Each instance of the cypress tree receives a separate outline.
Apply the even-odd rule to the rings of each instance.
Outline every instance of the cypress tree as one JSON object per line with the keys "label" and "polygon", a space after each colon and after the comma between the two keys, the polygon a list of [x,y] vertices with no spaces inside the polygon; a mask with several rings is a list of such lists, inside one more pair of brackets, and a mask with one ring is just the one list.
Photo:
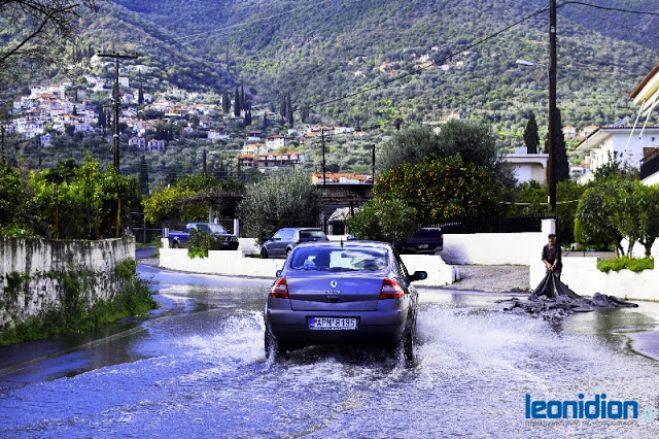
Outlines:
{"label": "cypress tree", "polygon": [[246,106],[245,111],[244,122],[246,126],[251,125],[252,123],[251,105],[252,104],[248,103],[244,106]]}
{"label": "cypress tree", "polygon": [[230,111],[231,107],[231,102],[229,93],[227,89],[225,89],[222,96],[222,103],[223,113],[227,115]]}
{"label": "cypress tree", "polygon": [[244,87],[243,83],[241,81],[240,100],[241,105],[240,108],[242,110],[246,110],[247,108],[247,103],[246,103]]}
{"label": "cypress tree", "polygon": [[241,107],[240,96],[238,87],[235,88],[234,105],[234,116],[239,117],[241,112]]}
{"label": "cypress tree", "polygon": [[[555,129],[553,141],[554,174],[557,181],[569,180],[569,164],[567,156],[565,140],[562,130],[563,129],[560,111],[557,107],[554,119],[554,125]],[[547,146],[545,143],[545,148],[547,151]]]}
{"label": "cypress tree", "polygon": [[287,112],[286,103],[287,105],[286,96],[284,93],[280,98],[280,102],[279,113],[282,119],[285,118],[286,118]]}
{"label": "cypress tree", "polygon": [[287,122],[290,128],[293,128],[294,124],[293,107],[292,109],[291,98],[290,93],[287,93],[286,104],[286,116]]}
{"label": "cypress tree", "polygon": [[531,112],[528,119],[523,136],[526,147],[529,154],[534,154],[538,152],[538,146],[540,141],[538,133],[538,128],[535,116],[533,112]]}

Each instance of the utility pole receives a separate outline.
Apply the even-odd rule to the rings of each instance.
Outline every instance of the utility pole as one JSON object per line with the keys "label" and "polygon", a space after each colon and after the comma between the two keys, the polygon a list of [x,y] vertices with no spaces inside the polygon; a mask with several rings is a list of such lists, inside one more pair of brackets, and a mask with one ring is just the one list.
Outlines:
{"label": "utility pole", "polygon": [[556,11],[557,7],[556,0],[550,0],[549,49],[549,95],[548,138],[547,142],[548,148],[548,160],[547,177],[549,188],[549,202],[551,214],[556,214],[556,190],[554,142],[554,135],[557,128],[556,126],[557,100],[556,93],[557,79],[557,48],[556,50],[557,15]]}
{"label": "utility pole", "polygon": [[120,108],[121,104],[120,100],[119,77],[119,59],[138,59],[138,54],[129,55],[125,54],[120,54],[116,52],[108,53],[98,52],[99,57],[114,59],[115,61],[115,87],[113,99],[114,101],[114,125],[113,148],[113,163],[117,172],[119,172],[120,166],[120,145],[119,124]]}
{"label": "utility pole", "polygon": [[372,146],[372,179],[374,185],[375,183],[376,161],[376,146],[374,143]]}
{"label": "utility pole", "polygon": [[3,124],[1,127],[0,125],[0,142],[1,152],[0,150],[1,158],[0,156],[1,161],[0,163],[1,165],[5,165],[5,128]]}
{"label": "utility pole", "polygon": [[204,175],[207,175],[207,151],[205,148],[203,151],[203,171]]}
{"label": "utility pole", "polygon": [[323,185],[327,184],[326,183],[326,164],[325,145],[325,141],[324,128],[321,128],[321,135],[322,155],[322,167],[323,181]]}

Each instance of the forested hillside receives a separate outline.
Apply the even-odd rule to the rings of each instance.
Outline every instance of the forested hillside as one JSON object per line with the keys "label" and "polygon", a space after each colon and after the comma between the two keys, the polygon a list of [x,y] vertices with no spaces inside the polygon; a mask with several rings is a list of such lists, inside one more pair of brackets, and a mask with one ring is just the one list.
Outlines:
{"label": "forested hillside", "polygon": [[[519,131],[529,109],[542,114],[546,105],[546,75],[543,67],[524,68],[515,64],[515,59],[524,58],[541,64],[547,61],[547,13],[539,14],[500,36],[448,60],[446,56],[468,46],[473,42],[544,7],[545,0],[415,0],[403,2],[392,0],[330,0],[315,2],[274,0],[181,2],[171,0],[141,1],[119,0],[120,4],[182,36],[173,42],[185,53],[195,52],[209,59],[234,61],[236,73],[252,86],[263,101],[276,103],[280,95],[290,91],[298,108],[370,87],[375,90],[335,104],[312,108],[315,112],[344,123],[390,123],[397,119],[407,123],[419,121],[434,122],[455,111],[464,117],[476,117],[495,123],[504,135]],[[567,5],[559,9],[559,99],[565,123],[581,126],[593,123],[611,123],[633,113],[626,94],[656,62],[658,18],[596,9],[576,5]],[[659,0],[593,0],[596,4],[639,10],[659,11]],[[429,62],[438,64],[388,84],[393,79]]]}

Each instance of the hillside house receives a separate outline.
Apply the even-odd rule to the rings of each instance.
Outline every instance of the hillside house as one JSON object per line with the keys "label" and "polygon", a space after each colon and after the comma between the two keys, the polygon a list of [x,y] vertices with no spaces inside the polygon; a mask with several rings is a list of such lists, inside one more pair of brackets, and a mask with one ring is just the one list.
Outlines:
{"label": "hillside house", "polygon": [[146,148],[146,139],[142,137],[137,137],[135,136],[130,138],[128,143],[130,147],[134,147],[141,150],[145,150]]}
{"label": "hillside house", "polygon": [[323,172],[316,172],[312,174],[312,184],[317,185],[326,185],[339,184],[343,185],[352,184],[358,185],[363,184],[372,184],[373,182],[372,176],[369,174],[337,173],[325,172],[325,180],[323,180]]}
{"label": "hillside house", "polygon": [[577,131],[575,127],[570,125],[563,127],[562,131],[565,139],[570,140],[575,139],[577,135]]}
{"label": "hillside house", "polygon": [[546,177],[548,161],[548,154],[542,153],[529,154],[526,147],[517,147],[514,153],[503,155],[502,160],[505,166],[512,169],[514,177],[518,184],[534,181],[544,185],[547,181]]}
{"label": "hillside house", "polygon": [[239,157],[239,161],[241,168],[255,168],[262,171],[269,170],[275,170],[284,167],[294,167],[304,163],[306,159],[303,152],[292,152],[282,153],[268,152],[270,153],[258,154],[241,154]]}
{"label": "hillside house", "polygon": [[166,142],[163,140],[155,139],[151,139],[147,144],[147,150],[150,151],[155,152],[164,153],[166,148]]}

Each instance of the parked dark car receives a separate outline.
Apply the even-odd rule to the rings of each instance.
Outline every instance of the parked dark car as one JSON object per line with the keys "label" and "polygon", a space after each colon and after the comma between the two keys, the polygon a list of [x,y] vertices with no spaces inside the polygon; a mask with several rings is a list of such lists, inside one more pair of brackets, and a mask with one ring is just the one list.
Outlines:
{"label": "parked dark car", "polygon": [[342,242],[321,242],[302,244],[293,249],[272,287],[265,308],[265,340],[266,356],[277,355],[285,351],[308,345],[327,343],[363,343],[381,346],[394,350],[402,348],[407,360],[414,360],[416,318],[419,295],[410,282],[427,278],[427,273],[422,271],[409,275],[398,253],[387,243],[363,241]]}
{"label": "parked dark car", "polygon": [[293,248],[299,244],[305,242],[328,241],[328,238],[322,230],[317,228],[284,228],[277,231],[272,238],[264,242],[261,247],[261,255],[263,258],[278,257],[286,257]]}
{"label": "parked dark car", "polygon": [[170,248],[186,247],[192,230],[195,230],[209,234],[214,243],[213,247],[216,248],[230,250],[235,250],[239,247],[239,242],[236,236],[229,233],[220,224],[200,223],[188,223],[184,231],[170,231],[168,235],[169,244]]}
{"label": "parked dark car", "polygon": [[428,253],[432,254],[440,252],[443,250],[443,233],[441,228],[422,228],[417,230],[411,238],[404,242],[396,244],[396,248],[402,253]]}

